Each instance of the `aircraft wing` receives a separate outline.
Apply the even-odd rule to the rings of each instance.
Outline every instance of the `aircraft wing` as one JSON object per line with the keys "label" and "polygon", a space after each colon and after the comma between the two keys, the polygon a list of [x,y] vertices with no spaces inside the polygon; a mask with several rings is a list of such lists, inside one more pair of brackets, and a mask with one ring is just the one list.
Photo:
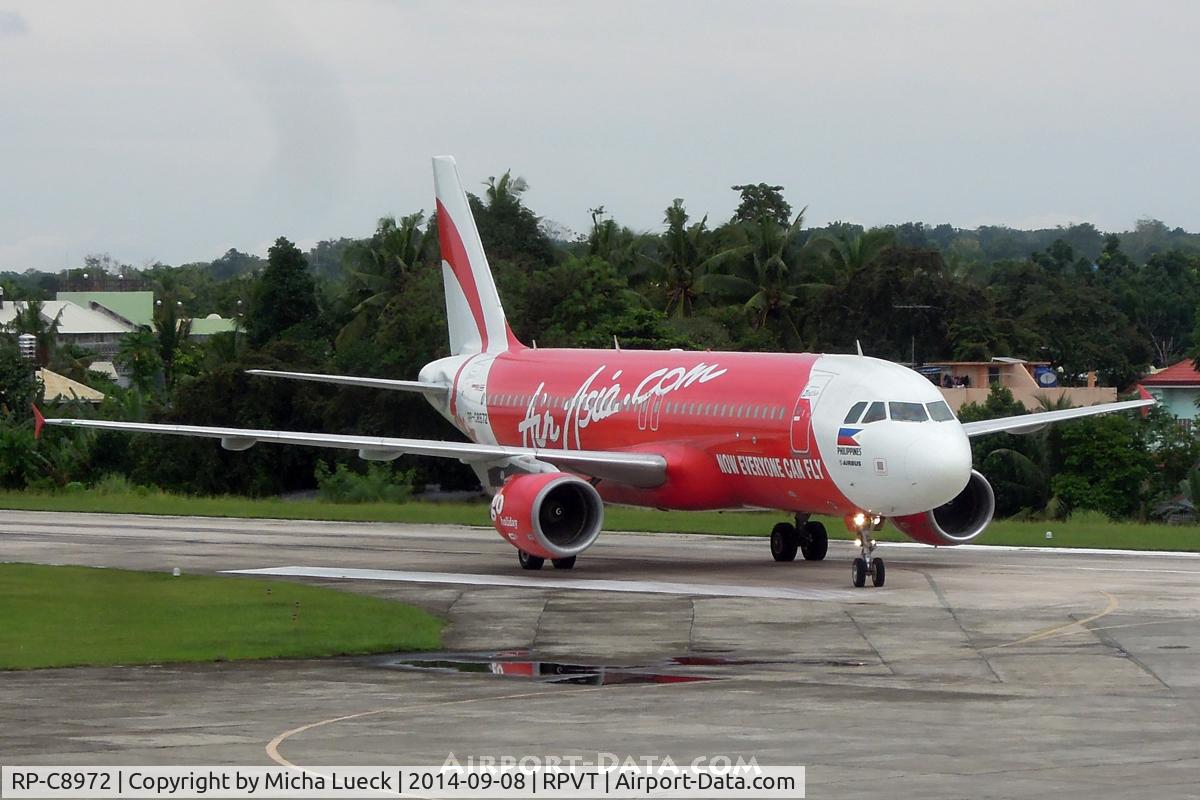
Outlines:
{"label": "aircraft wing", "polygon": [[657,454],[608,451],[543,449],[462,442],[248,429],[65,418],[37,420],[37,431],[43,424],[73,427],[211,438],[220,439],[223,448],[231,450],[244,450],[260,442],[356,450],[363,459],[386,461],[405,454],[455,458],[465,463],[497,461],[514,458],[530,458],[567,470],[600,479],[610,480],[641,488],[650,488],[660,485],[666,480],[666,459]]}
{"label": "aircraft wing", "polygon": [[417,392],[428,394],[443,395],[447,392],[447,387],[440,384],[414,381],[351,376],[345,376],[314,373],[292,372],[261,369],[250,369],[245,372],[251,375],[343,385]]}
{"label": "aircraft wing", "polygon": [[1099,414],[1146,407],[1155,404],[1154,399],[1138,399],[1140,400],[1125,401],[1029,414],[974,422],[962,423],[963,431],[970,437],[1000,432],[1023,434],[1034,432],[1049,424]]}

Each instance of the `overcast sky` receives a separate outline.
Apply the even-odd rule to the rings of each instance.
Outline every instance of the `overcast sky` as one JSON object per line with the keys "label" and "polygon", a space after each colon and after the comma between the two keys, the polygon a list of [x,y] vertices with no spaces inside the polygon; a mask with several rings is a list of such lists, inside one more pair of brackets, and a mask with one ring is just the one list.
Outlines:
{"label": "overcast sky", "polygon": [[0,0],[0,269],[62,269],[97,251],[131,263],[210,260],[232,247],[261,253],[280,234],[309,246],[318,239],[367,235],[380,215],[433,207],[429,156],[453,153],[470,191],[508,167],[529,181],[528,203],[538,214],[584,232],[589,208],[602,204],[620,221],[638,229],[658,229],[670,199],[682,196],[695,217],[727,218],[737,203],[731,184],[764,181],[782,184],[794,207],[808,205],[810,222],[1001,224],[1029,227],[1090,221],[1105,229],[1124,230],[1141,216],[1200,231],[1199,3],[1189,2],[649,2],[163,2]]}

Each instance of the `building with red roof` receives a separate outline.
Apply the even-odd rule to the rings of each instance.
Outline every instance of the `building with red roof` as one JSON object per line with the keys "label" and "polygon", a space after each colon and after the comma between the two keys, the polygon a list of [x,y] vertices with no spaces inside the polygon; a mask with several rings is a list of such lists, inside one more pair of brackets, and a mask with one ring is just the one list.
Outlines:
{"label": "building with red roof", "polygon": [[1153,374],[1145,376],[1140,382],[1141,387],[1158,401],[1160,405],[1180,419],[1193,420],[1198,416],[1196,402],[1200,395],[1200,371],[1196,370],[1193,360],[1189,358],[1178,362]]}

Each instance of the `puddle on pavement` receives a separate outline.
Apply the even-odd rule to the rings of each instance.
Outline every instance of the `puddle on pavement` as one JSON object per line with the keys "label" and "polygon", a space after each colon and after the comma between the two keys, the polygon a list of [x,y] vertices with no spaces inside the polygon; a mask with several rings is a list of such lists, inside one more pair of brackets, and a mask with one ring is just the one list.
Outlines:
{"label": "puddle on pavement", "polygon": [[692,674],[676,670],[689,667],[743,667],[779,664],[836,667],[859,667],[868,665],[861,661],[821,659],[742,659],[723,656],[692,655],[674,658],[651,665],[605,665],[536,660],[528,652],[507,651],[501,653],[393,655],[371,661],[375,666],[408,671],[447,674],[476,674],[547,683],[601,686],[606,685],[683,683],[724,679],[733,675],[707,674]]}

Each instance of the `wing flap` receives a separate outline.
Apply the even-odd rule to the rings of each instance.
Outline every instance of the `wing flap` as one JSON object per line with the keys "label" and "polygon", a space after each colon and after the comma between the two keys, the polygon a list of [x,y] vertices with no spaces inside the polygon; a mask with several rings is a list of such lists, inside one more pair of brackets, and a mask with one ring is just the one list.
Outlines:
{"label": "wing flap", "polygon": [[281,431],[65,418],[44,420],[47,425],[220,439],[225,450],[244,450],[260,442],[356,450],[363,458],[371,460],[391,460],[403,454],[455,458],[467,463],[529,458],[596,478],[616,481],[640,488],[652,488],[662,484],[666,477],[666,460],[661,455],[615,451],[553,450],[463,442]]}
{"label": "wing flap", "polygon": [[1142,399],[1028,414],[974,422],[962,423],[962,427],[967,436],[971,437],[1000,432],[1007,432],[1017,434],[1026,434],[1036,432],[1048,424],[1095,415],[1147,407],[1155,403],[1154,399]]}

